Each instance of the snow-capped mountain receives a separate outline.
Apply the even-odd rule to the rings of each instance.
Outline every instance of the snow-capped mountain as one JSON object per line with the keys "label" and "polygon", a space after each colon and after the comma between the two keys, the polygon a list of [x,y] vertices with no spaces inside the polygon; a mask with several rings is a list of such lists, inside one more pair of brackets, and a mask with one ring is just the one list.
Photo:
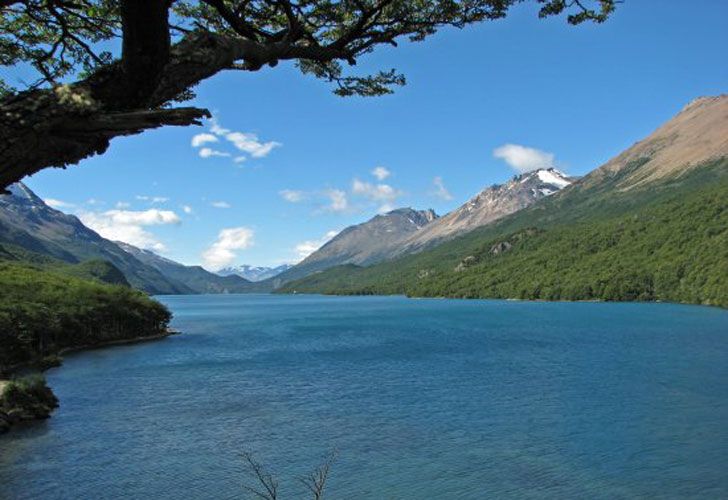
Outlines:
{"label": "snow-capped mountain", "polygon": [[293,264],[284,264],[279,266],[273,267],[243,265],[224,268],[218,271],[217,274],[224,277],[235,275],[243,278],[249,281],[256,282],[265,280],[276,276],[283,272],[284,272],[293,267]]}
{"label": "snow-capped mountain", "polygon": [[169,279],[182,284],[191,290],[191,293],[243,293],[251,291],[251,283],[239,276],[233,275],[223,277],[210,272],[199,266],[188,266],[161,256],[150,250],[141,249],[129,244],[117,241],[116,243],[121,248],[145,264],[157,270]]}
{"label": "snow-capped mountain", "polygon": [[543,198],[557,192],[572,183],[574,179],[553,168],[533,171],[516,176],[504,184],[493,185],[483,190],[459,208],[436,220],[402,242],[398,255],[415,252],[468,232],[522,209]]}

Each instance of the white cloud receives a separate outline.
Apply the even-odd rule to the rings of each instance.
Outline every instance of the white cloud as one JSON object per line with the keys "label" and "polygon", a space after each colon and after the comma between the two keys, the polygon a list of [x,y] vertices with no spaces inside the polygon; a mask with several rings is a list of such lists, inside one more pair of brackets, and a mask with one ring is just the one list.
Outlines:
{"label": "white cloud", "polygon": [[144,211],[110,210],[103,212],[80,212],[79,217],[82,222],[105,238],[116,241],[122,241],[138,247],[158,251],[164,251],[165,247],[154,235],[143,228],[147,226],[177,224],[181,222],[179,216],[172,211],[152,209]]}
{"label": "white cloud", "polygon": [[231,132],[223,136],[229,141],[239,150],[249,154],[255,158],[261,158],[266,156],[276,147],[281,146],[280,142],[272,141],[266,142],[264,143],[260,142],[256,134],[239,132]]}
{"label": "white cloud", "polygon": [[317,250],[326,243],[334,237],[340,232],[333,230],[328,232],[321,238],[317,240],[310,240],[304,241],[300,243],[295,246],[295,251],[299,259],[302,260]]}
{"label": "white cloud", "polygon": [[453,199],[452,194],[447,190],[441,177],[437,176],[433,180],[434,190],[432,194],[440,199],[448,201]]}
{"label": "white cloud", "polygon": [[187,205],[182,205],[182,207],[181,207],[184,213],[189,215],[193,213],[193,210],[191,206]]}
{"label": "white cloud", "polygon": [[[282,146],[281,142],[273,141],[262,142],[255,133],[236,131],[222,127],[215,118],[211,118],[210,133],[199,134],[193,137],[192,144],[194,148],[210,142],[219,142],[218,137],[224,138],[227,141],[235,148],[253,158],[262,158],[267,156],[274,148]],[[219,149],[214,149],[206,147],[199,150],[199,155],[204,158],[208,158],[213,156],[228,157],[232,157],[232,154]],[[233,163],[242,163],[248,158],[244,155],[238,155],[233,157]]]}
{"label": "white cloud", "polygon": [[231,132],[229,129],[226,129],[220,126],[216,118],[214,117],[210,118],[211,125],[210,129],[212,133],[216,135],[223,136]]}
{"label": "white cloud", "polygon": [[49,206],[55,209],[67,208],[71,208],[75,206],[74,204],[60,200],[52,198],[47,198],[42,200]]}
{"label": "white cloud", "polygon": [[375,201],[383,201],[388,202],[395,201],[402,193],[388,184],[373,184],[355,179],[352,182],[352,193]]}
{"label": "white cloud", "polygon": [[397,200],[403,193],[387,184],[372,184],[355,178],[352,182],[352,194],[368,199],[373,202],[380,204],[379,213],[391,211]]}
{"label": "white cloud", "polygon": [[136,199],[142,201],[147,201],[151,203],[165,203],[169,201],[169,198],[160,196],[154,196],[138,195],[137,194]]}
{"label": "white cloud", "polygon": [[200,148],[198,155],[202,158],[219,157],[229,157],[232,155],[229,153],[220,151],[212,149],[207,147]]}
{"label": "white cloud", "polygon": [[231,206],[228,202],[222,201],[216,201],[211,203],[211,207],[225,209],[231,208]]}
{"label": "white cloud", "polygon": [[391,173],[387,168],[382,166],[379,166],[374,168],[370,173],[380,181],[382,181],[389,177]]}
{"label": "white cloud", "polygon": [[246,249],[253,245],[254,233],[252,229],[245,227],[224,228],[219,232],[217,240],[202,254],[203,261],[206,267],[214,271],[218,270],[232,263],[235,259],[237,255],[236,251]]}
{"label": "white cloud", "polygon": [[306,194],[302,191],[285,189],[280,191],[279,190],[279,195],[285,200],[291,203],[297,203],[302,201],[306,198]]}
{"label": "white cloud", "polygon": [[195,148],[199,147],[207,143],[212,143],[220,141],[215,135],[208,133],[201,133],[194,136],[191,141],[191,147]]}
{"label": "white cloud", "polygon": [[555,168],[555,158],[554,154],[533,148],[515,144],[506,144],[495,149],[493,152],[494,157],[504,160],[507,164],[518,172],[523,173],[539,169]]}
{"label": "white cloud", "polygon": [[329,189],[324,192],[325,196],[329,199],[329,203],[325,209],[332,212],[345,212],[348,208],[348,201],[347,196],[345,191],[337,189]]}
{"label": "white cloud", "polygon": [[130,203],[126,202],[122,202],[120,201],[116,203],[115,207],[118,209],[125,209],[130,207]]}
{"label": "white cloud", "polygon": [[181,222],[180,218],[175,212],[168,210],[149,209],[144,211],[114,210],[103,212],[103,215],[115,223],[122,224],[155,225],[174,224]]}

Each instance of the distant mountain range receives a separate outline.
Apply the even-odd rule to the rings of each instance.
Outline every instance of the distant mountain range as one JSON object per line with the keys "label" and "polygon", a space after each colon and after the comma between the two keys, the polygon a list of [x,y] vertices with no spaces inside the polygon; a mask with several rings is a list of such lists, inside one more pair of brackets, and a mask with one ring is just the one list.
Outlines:
{"label": "distant mountain range", "polygon": [[25,185],[20,183],[9,186],[9,194],[0,195],[0,243],[8,243],[39,254],[47,255],[68,263],[77,263],[94,259],[100,259],[111,263],[122,272],[131,285],[152,294],[169,294],[192,293],[192,289],[181,283],[167,277],[158,270],[143,263],[113,242],[103,238],[95,232],[84,225],[77,217],[63,213],[48,206]]}
{"label": "distant mountain range", "polygon": [[[695,99],[677,115],[642,141],[579,180],[568,179],[551,170],[563,188],[510,213],[463,232],[457,238],[427,248],[427,234],[439,225],[448,226],[467,216],[468,204],[416,233],[412,240],[424,239],[423,251],[413,254],[405,247],[398,258],[367,267],[353,265],[339,266],[287,284],[281,291],[358,294],[403,294],[421,296],[488,297],[559,300],[664,300],[728,306],[728,95]],[[491,194],[505,190],[502,186]]]}
{"label": "distant mountain range", "polygon": [[504,184],[488,186],[459,208],[440,218],[433,210],[418,211],[411,208],[403,208],[379,215],[361,224],[346,228],[303,261],[268,281],[272,288],[277,288],[290,281],[305,277],[339,265],[367,266],[426,249],[490,223],[526,207],[547,196],[551,195],[572,183],[574,179],[554,169],[543,169],[515,176]]}
{"label": "distant mountain range", "polygon": [[237,275],[221,276],[210,272],[199,266],[187,266],[163,257],[149,250],[141,249],[123,242],[116,242],[117,245],[143,263],[155,269],[169,279],[182,284],[191,290],[191,293],[243,293],[252,291],[252,283]]}
{"label": "distant mountain range", "polygon": [[[49,207],[21,182],[10,187],[10,193],[0,197],[0,260],[31,259],[48,266],[64,262],[64,271],[106,281],[113,280],[156,294],[267,292],[272,290],[335,293],[403,293],[414,295],[480,296],[536,298],[617,298],[634,293],[637,297],[710,303],[728,287],[728,237],[725,226],[725,205],[714,199],[728,177],[728,95],[696,99],[657,131],[581,179],[571,177],[553,168],[519,174],[503,184],[486,187],[460,207],[441,217],[430,210],[399,208],[343,230],[300,263],[275,267],[236,266],[212,274],[199,266],[186,266],[128,244],[104,239],[74,217]],[[716,214],[703,220],[704,213],[684,214],[691,202]],[[675,217],[655,226],[647,224],[668,211]],[[625,248],[611,255],[601,243]],[[680,293],[670,297],[666,281]],[[704,256],[712,248],[716,262]],[[678,257],[669,253],[675,248],[683,249]],[[697,247],[682,248],[685,242],[693,242]],[[700,278],[709,269],[714,276]],[[719,224],[714,228],[710,220],[718,218]],[[690,230],[699,232],[689,236],[682,233]],[[636,232],[627,239],[627,228]],[[594,252],[579,253],[585,247]]]}
{"label": "distant mountain range", "polygon": [[395,254],[404,239],[439,218],[433,210],[416,210],[409,208],[402,208],[378,215],[363,223],[348,227],[340,232],[321,247],[292,268],[268,281],[272,288],[276,288],[289,281],[303,277],[338,265],[347,264],[367,265],[385,260]]}
{"label": "distant mountain range", "polygon": [[237,266],[227,267],[217,271],[217,274],[221,276],[227,276],[236,275],[252,282],[260,282],[274,277],[292,268],[293,264],[284,264],[279,266],[273,267],[243,265]]}
{"label": "distant mountain range", "polygon": [[[160,256],[150,251],[140,249],[125,243],[107,240],[84,225],[77,217],[63,213],[50,207],[21,182],[9,187],[9,194],[0,195],[0,242],[24,249],[35,254],[45,255],[69,264],[76,264],[92,261],[108,262],[113,268],[118,269],[132,286],[152,294],[236,293],[251,291],[256,287],[250,282],[238,276],[221,277],[198,266],[185,266]],[[96,263],[95,268],[101,269],[103,265]],[[89,264],[77,269],[87,269]]]}

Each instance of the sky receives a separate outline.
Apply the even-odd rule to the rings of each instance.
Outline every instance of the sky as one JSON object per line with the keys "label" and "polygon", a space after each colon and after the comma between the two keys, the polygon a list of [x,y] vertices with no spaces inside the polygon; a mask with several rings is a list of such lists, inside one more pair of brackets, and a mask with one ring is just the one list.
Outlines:
{"label": "sky", "polygon": [[395,207],[431,208],[444,215],[490,184],[500,183],[525,170],[553,166],[571,175],[584,175],[650,133],[696,97],[728,92],[728,2],[721,0],[626,0],[606,24],[569,26],[563,17],[539,21],[535,2],[516,6],[506,19],[473,26],[463,30],[447,29],[421,43],[401,43],[398,48],[383,48],[359,61],[360,71],[396,68],[406,75],[408,84],[393,95],[374,98],[341,98],[332,94],[330,84],[302,75],[289,63],[255,72],[224,72],[200,84],[191,105],[209,108],[215,117],[202,127],[169,127],[114,140],[107,153],[63,170],[50,168],[25,180],[27,185],[54,207],[77,216],[103,236],[152,249],[184,264],[201,264],[211,270],[242,264],[269,266],[297,262],[340,230]]}

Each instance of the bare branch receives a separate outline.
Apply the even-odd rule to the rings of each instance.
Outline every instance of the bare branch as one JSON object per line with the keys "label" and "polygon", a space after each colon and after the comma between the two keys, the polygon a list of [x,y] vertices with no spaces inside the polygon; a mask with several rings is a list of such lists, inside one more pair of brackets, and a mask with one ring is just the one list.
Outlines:
{"label": "bare branch", "polygon": [[247,491],[255,495],[259,498],[266,500],[277,500],[278,483],[269,473],[264,470],[261,464],[256,461],[250,452],[244,451],[241,456],[245,463],[248,472],[253,478],[258,486],[253,486],[246,484],[242,485]]}
{"label": "bare branch", "polygon": [[326,459],[323,464],[322,464],[309,474],[298,478],[301,483],[311,492],[314,500],[322,500],[327,479],[332,465],[336,458],[337,454],[334,450]]}

